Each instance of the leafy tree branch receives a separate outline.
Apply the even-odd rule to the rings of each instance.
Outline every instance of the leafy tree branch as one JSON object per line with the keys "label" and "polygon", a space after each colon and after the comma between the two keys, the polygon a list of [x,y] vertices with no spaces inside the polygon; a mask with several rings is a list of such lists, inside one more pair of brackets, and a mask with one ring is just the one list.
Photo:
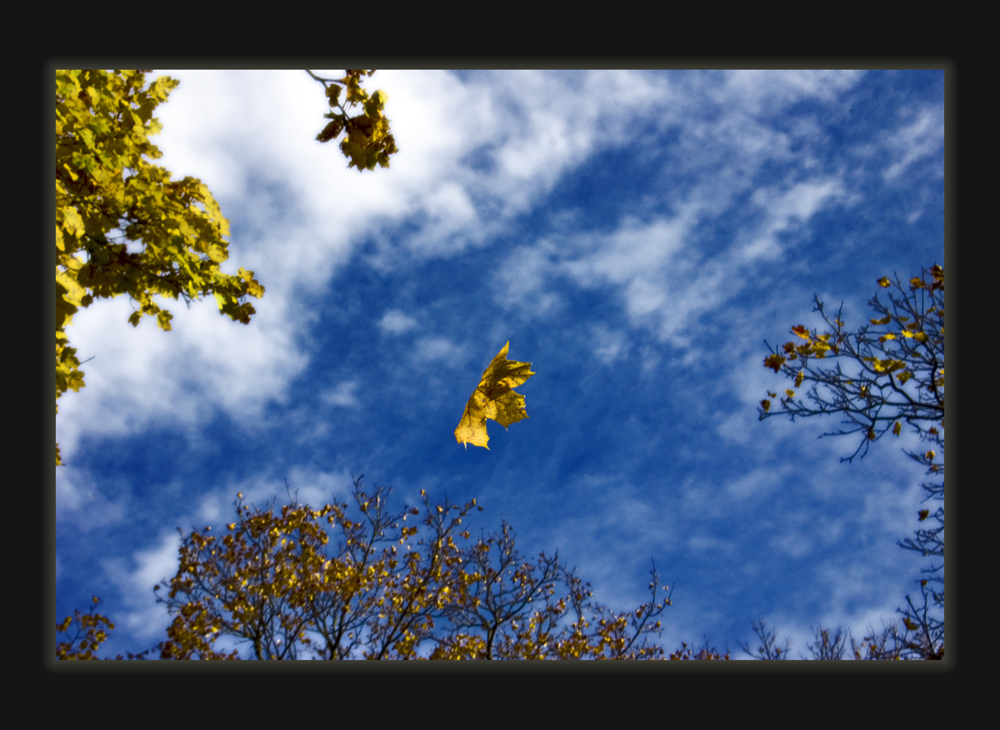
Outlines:
{"label": "leafy tree branch", "polygon": [[[648,602],[621,614],[593,601],[589,587],[555,555],[526,559],[518,553],[512,528],[504,521],[499,532],[473,541],[463,522],[478,505],[474,499],[463,505],[432,501],[422,492],[423,508],[390,508],[388,488],[365,489],[357,477],[351,501],[315,509],[294,501],[276,510],[274,502],[264,510],[245,504],[240,494],[235,503],[237,516],[219,540],[209,527],[183,535],[175,577],[153,589],[174,618],[158,648],[162,659],[324,659],[667,659],[653,637],[661,634],[660,616],[671,603],[669,596],[659,598],[660,576],[653,565]],[[94,650],[108,635],[95,630],[72,651],[80,636],[59,645],[62,658],[94,658]],[[693,656],[686,643],[671,659],[728,658],[708,646]],[[228,652],[215,647],[222,636],[238,645]],[[114,628],[101,616],[86,625]],[[56,627],[66,632],[73,617]]]}

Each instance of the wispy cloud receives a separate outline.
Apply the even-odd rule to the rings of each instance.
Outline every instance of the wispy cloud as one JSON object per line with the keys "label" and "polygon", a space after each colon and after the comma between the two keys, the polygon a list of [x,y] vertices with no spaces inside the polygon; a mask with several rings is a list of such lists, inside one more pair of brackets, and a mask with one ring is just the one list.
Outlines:
{"label": "wispy cloud", "polygon": [[379,323],[379,327],[386,333],[398,335],[414,329],[417,325],[417,320],[397,309],[393,309],[386,312]]}

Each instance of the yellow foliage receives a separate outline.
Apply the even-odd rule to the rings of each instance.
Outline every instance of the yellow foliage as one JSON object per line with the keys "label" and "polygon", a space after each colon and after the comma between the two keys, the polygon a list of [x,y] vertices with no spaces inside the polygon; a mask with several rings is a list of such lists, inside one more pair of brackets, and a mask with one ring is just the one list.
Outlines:
{"label": "yellow foliage", "polygon": [[[337,138],[343,132],[348,132],[340,144],[341,152],[350,160],[348,168],[354,167],[361,171],[374,169],[376,165],[390,167],[390,156],[398,151],[389,125],[391,121],[383,114],[388,95],[383,91],[379,90],[370,95],[359,84],[363,76],[373,76],[374,70],[347,70],[344,77],[339,79],[322,79],[309,72],[312,77],[326,86],[326,95],[332,111],[324,115],[331,120],[317,136],[317,140],[325,143]],[[346,102],[348,106],[361,105],[364,110],[363,114],[348,116],[346,109],[339,101],[342,88],[347,89]]]}
{"label": "yellow foliage", "polygon": [[[265,291],[252,272],[241,267],[236,275],[223,274],[219,265],[228,259],[229,224],[208,188],[197,178],[172,179],[170,171],[149,162],[162,156],[149,139],[163,128],[153,113],[179,82],[164,76],[147,85],[144,70],[57,70],[56,75],[55,161],[56,207],[56,397],[84,386],[84,373],[65,331],[78,309],[87,307],[96,299],[128,295],[138,306],[127,320],[136,327],[144,316],[155,317],[160,330],[170,331],[172,315],[157,302],[158,298],[194,300],[213,294],[221,313],[247,325],[256,310],[245,298],[261,298]],[[360,170],[389,166],[389,156],[397,151],[384,110],[387,95],[379,90],[370,96],[360,85],[360,78],[375,71],[348,70],[343,79],[318,81],[336,84],[327,92],[336,129],[323,131],[319,139],[328,141],[347,131],[340,150]],[[362,106],[365,113],[351,117],[337,100],[341,86],[347,88],[347,107]]]}
{"label": "yellow foliage", "polygon": [[[251,275],[232,276],[222,273],[218,265],[228,258],[228,223],[207,187],[193,177],[173,181],[168,171],[150,162],[162,155],[148,139],[162,128],[152,114],[179,82],[163,76],[147,86],[143,71],[61,70],[56,72],[56,327],[56,398],[85,384],[75,349],[68,346],[67,328],[78,309],[87,307],[96,299],[128,295],[139,306],[128,319],[136,327],[143,316],[155,316],[160,328],[169,331],[171,314],[159,306],[154,297],[191,300],[213,293],[223,314],[246,323],[255,310],[244,298],[263,296],[264,289]],[[138,250],[129,250],[127,243],[139,244]],[[112,239],[114,230],[123,234]]]}
{"label": "yellow foliage", "polygon": [[[868,443],[877,439],[891,428],[899,436],[901,424],[881,410],[886,406],[893,408],[919,431],[938,437],[936,429],[925,430],[920,424],[927,421],[942,422],[944,414],[943,372],[944,350],[943,303],[944,269],[936,264],[929,269],[931,276],[912,277],[908,292],[901,280],[882,277],[876,281],[881,288],[893,286],[904,296],[891,295],[888,306],[876,296],[869,302],[879,315],[868,320],[871,325],[888,328],[875,332],[866,325],[853,334],[845,331],[845,324],[839,315],[830,317],[825,314],[822,302],[815,298],[816,309],[832,330],[821,334],[802,325],[791,326],[791,331],[799,340],[784,343],[764,359],[764,366],[794,379],[794,388],[802,388],[809,380],[814,384],[796,398],[790,388],[781,400],[782,412],[793,417],[845,413],[852,428],[835,434],[860,433],[864,439],[854,454],[866,452]],[[864,367],[855,382],[837,365],[835,369],[824,369],[816,361],[827,358],[846,358]],[[768,399],[759,402],[758,414],[761,420],[778,415]],[[917,387],[897,397],[911,380]]]}
{"label": "yellow foliage", "polygon": [[455,430],[455,436],[458,443],[471,444],[488,449],[487,419],[494,420],[506,428],[511,424],[528,417],[525,411],[525,397],[512,390],[535,374],[530,369],[531,363],[506,360],[509,346],[509,340],[491,362],[484,372],[479,385],[470,397],[458,426]]}
{"label": "yellow foliage", "polygon": [[[620,614],[592,601],[587,585],[555,557],[522,558],[516,550],[513,533],[505,522],[499,532],[471,543],[469,530],[459,531],[462,520],[476,505],[432,504],[424,494],[424,510],[387,511],[388,490],[380,487],[374,495],[366,494],[357,478],[353,497],[361,522],[350,520],[346,503],[315,510],[301,504],[285,505],[277,515],[274,509],[247,511],[241,500],[236,501],[237,520],[220,542],[205,528],[182,539],[178,568],[167,595],[156,599],[166,604],[173,620],[158,647],[161,659],[239,659],[240,652],[221,653],[213,647],[221,635],[237,639],[256,659],[581,659],[663,659],[664,649],[647,638],[662,631],[658,617],[671,603],[669,596],[656,601],[661,582],[653,566],[649,601]],[[83,619],[90,631],[74,651],[72,642],[59,645],[60,658],[94,658],[94,651],[114,627],[106,618]],[[410,516],[418,516],[431,533],[415,540],[416,528],[402,527]],[[328,539],[326,521],[342,534],[336,542]],[[72,616],[55,628],[66,632]],[[406,543],[405,555],[396,545]]]}

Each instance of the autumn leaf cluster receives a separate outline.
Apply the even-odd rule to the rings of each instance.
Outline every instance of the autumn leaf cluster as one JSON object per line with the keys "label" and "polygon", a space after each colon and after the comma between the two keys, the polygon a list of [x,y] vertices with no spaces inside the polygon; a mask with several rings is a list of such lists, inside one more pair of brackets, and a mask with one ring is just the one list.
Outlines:
{"label": "autumn leaf cluster", "polygon": [[[867,453],[869,445],[890,431],[898,438],[905,422],[930,448],[904,452],[923,467],[934,480],[921,485],[926,501],[941,503],[934,511],[924,508],[917,511],[918,528],[912,537],[897,542],[903,548],[940,561],[921,569],[918,599],[906,596],[906,605],[897,610],[902,616],[902,627],[892,624],[880,631],[871,628],[861,644],[853,647],[857,658],[906,658],[939,659],[944,656],[943,590],[944,522],[944,431],[945,427],[944,268],[936,264],[910,279],[907,285],[883,275],[876,283],[880,289],[889,289],[887,303],[876,294],[868,303],[877,314],[853,333],[847,331],[840,311],[831,321],[817,297],[814,306],[831,330],[821,333],[798,324],[790,329],[799,342],[787,342],[764,359],[764,366],[793,380],[780,399],[781,411],[771,411],[772,400],[778,393],[769,391],[758,410],[760,420],[781,414],[792,418],[838,414],[844,417],[841,429],[823,436],[861,434],[859,446],[845,461]],[[837,646],[837,638],[824,640],[820,631],[817,646]]]}
{"label": "autumn leaf cluster", "polygon": [[[56,626],[57,633],[65,633],[69,640],[56,643],[56,658],[60,660],[92,660],[97,659],[96,653],[100,646],[111,637],[109,633],[116,627],[108,618],[94,611],[100,604],[100,599],[94,595],[90,609],[85,613],[77,610]],[[144,659],[150,654],[151,649],[137,654],[131,653],[117,655],[114,659]],[[76,630],[70,635],[71,628]]]}
{"label": "autumn leaf cluster", "polygon": [[[252,272],[240,267],[235,275],[222,273],[220,265],[228,259],[229,224],[208,188],[198,178],[173,179],[169,171],[151,162],[162,156],[150,139],[163,128],[153,113],[180,82],[164,76],[147,85],[144,70],[60,70],[56,72],[55,121],[56,167],[56,399],[86,385],[76,348],[70,346],[67,330],[75,314],[98,299],[128,295],[136,307],[127,320],[136,327],[144,316],[155,317],[160,330],[170,331],[172,314],[158,303],[158,298],[196,300],[212,294],[222,314],[247,325],[256,309],[245,298],[261,298],[265,291]],[[363,170],[389,166],[389,156],[398,152],[384,112],[387,96],[383,90],[370,94],[360,86],[361,79],[375,71],[347,70],[343,78],[327,80],[308,73],[323,84],[332,111],[325,116],[331,120],[317,138],[324,143],[346,133],[339,147],[351,166]],[[363,113],[349,116],[347,108],[361,107]],[[57,444],[56,464],[62,464]]]}
{"label": "autumn leaf cluster", "polygon": [[137,307],[127,320],[136,327],[143,316],[154,316],[160,329],[170,330],[171,313],[157,304],[156,297],[190,300],[213,294],[221,313],[246,324],[255,310],[245,297],[262,297],[264,290],[251,271],[240,268],[236,275],[223,274],[219,265],[228,259],[228,224],[210,190],[196,178],[173,179],[167,170],[150,162],[162,156],[149,139],[162,129],[153,112],[179,82],[163,76],[146,85],[144,71],[60,70],[56,72],[56,233],[56,399],[68,390],[78,391],[85,383],[75,348],[70,346],[66,329],[79,309],[88,307],[97,299],[128,295]]}
{"label": "autumn leaf cluster", "polygon": [[[464,522],[477,506],[475,499],[463,505],[433,502],[422,492],[423,508],[390,509],[390,491],[382,486],[368,494],[356,479],[351,511],[346,502],[315,509],[293,502],[278,510],[252,508],[237,497],[236,517],[222,537],[213,536],[209,527],[183,536],[178,569],[164,593],[159,585],[154,589],[173,617],[165,640],[157,646],[161,659],[238,659],[240,649],[221,650],[216,645],[223,636],[257,659],[667,659],[662,648],[650,639],[661,631],[660,615],[670,603],[669,596],[658,600],[659,576],[653,566],[649,601],[633,610],[619,613],[593,601],[589,587],[556,556],[521,557],[516,547],[512,529],[505,522],[498,533],[473,539]],[[92,651],[106,636],[86,636],[76,654]],[[73,642],[60,644],[61,657],[72,658]],[[681,652],[671,658],[693,658]]]}
{"label": "autumn leaf cluster", "polygon": [[[825,315],[823,303],[815,298],[815,308],[832,330],[822,334],[798,324],[790,329],[802,342],[787,342],[763,360],[765,366],[792,379],[793,387],[785,389],[780,401],[783,412],[793,417],[830,413],[842,413],[851,429],[838,431],[837,435],[860,432],[864,438],[851,459],[890,429],[899,437],[904,422],[915,428],[922,436],[943,437],[944,421],[944,269],[936,264],[924,276],[911,278],[908,293],[897,278],[895,286],[904,296],[891,296],[888,305],[875,296],[869,303],[879,315],[853,334],[846,331],[841,311],[832,321]],[[835,368],[824,368],[814,362],[834,359],[847,360],[854,366],[853,372],[845,373],[838,362]],[[761,420],[771,415],[772,399],[779,395],[770,391],[758,410]],[[806,400],[798,396],[797,391],[804,383],[810,386]],[[882,289],[894,284],[887,276],[877,282]]]}
{"label": "autumn leaf cluster", "polygon": [[[317,136],[317,140],[326,143],[346,133],[340,144],[340,149],[349,160],[348,168],[354,167],[361,171],[374,169],[376,164],[387,169],[390,165],[390,156],[398,151],[390,127],[390,120],[383,114],[388,96],[382,89],[370,94],[360,85],[362,77],[374,75],[375,70],[347,70],[344,77],[337,79],[323,79],[308,71],[312,77],[324,84],[326,96],[331,110],[323,116],[331,120]],[[352,116],[348,114],[348,108],[361,106],[362,113]]]}

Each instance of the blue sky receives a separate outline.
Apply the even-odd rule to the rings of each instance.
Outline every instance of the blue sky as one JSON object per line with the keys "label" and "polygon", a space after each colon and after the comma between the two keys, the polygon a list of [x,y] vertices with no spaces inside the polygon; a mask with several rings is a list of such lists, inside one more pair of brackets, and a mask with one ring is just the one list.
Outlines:
{"label": "blue sky", "polygon": [[[133,329],[128,298],[99,302],[77,315],[67,334],[85,363],[86,388],[61,398],[56,430],[64,461],[56,476],[56,607],[59,620],[98,595],[117,628],[104,654],[143,650],[162,638],[169,619],[151,587],[176,572],[178,533],[230,521],[237,491],[259,506],[285,496],[285,481],[313,506],[348,499],[352,473],[391,487],[399,503],[419,504],[419,493],[484,506],[473,525],[490,533],[509,520],[523,555],[556,552],[591,584],[597,600],[622,611],[646,601],[650,559],[674,591],[661,640],[668,651],[707,639],[720,648],[754,640],[749,622],[761,616],[804,655],[815,625],[844,625],[860,637],[867,625],[894,619],[925,562],[895,545],[916,529],[923,471],[902,452],[920,448],[912,434],[877,442],[863,461],[840,463],[858,444],[847,437],[816,438],[838,420],[757,420],[757,402],[788,381],[762,366],[767,347],[789,341],[791,325],[822,326],[811,297],[842,310],[851,331],[868,321],[877,278],[897,273],[903,281],[944,258],[944,71],[380,71],[366,83],[389,94],[387,111],[399,149],[389,170],[350,171],[335,145],[315,142],[326,110],[322,87],[303,71],[155,71],[181,81],[159,112],[161,163],[177,177],[197,176],[211,188],[231,226],[229,272],[249,267],[267,290],[249,327],[220,316],[214,302],[170,303],[174,331],[164,334],[149,317]],[[510,359],[531,362],[535,375],[521,388],[530,418],[505,429],[490,421],[490,450],[457,445],[453,432],[485,367],[508,339]]]}

